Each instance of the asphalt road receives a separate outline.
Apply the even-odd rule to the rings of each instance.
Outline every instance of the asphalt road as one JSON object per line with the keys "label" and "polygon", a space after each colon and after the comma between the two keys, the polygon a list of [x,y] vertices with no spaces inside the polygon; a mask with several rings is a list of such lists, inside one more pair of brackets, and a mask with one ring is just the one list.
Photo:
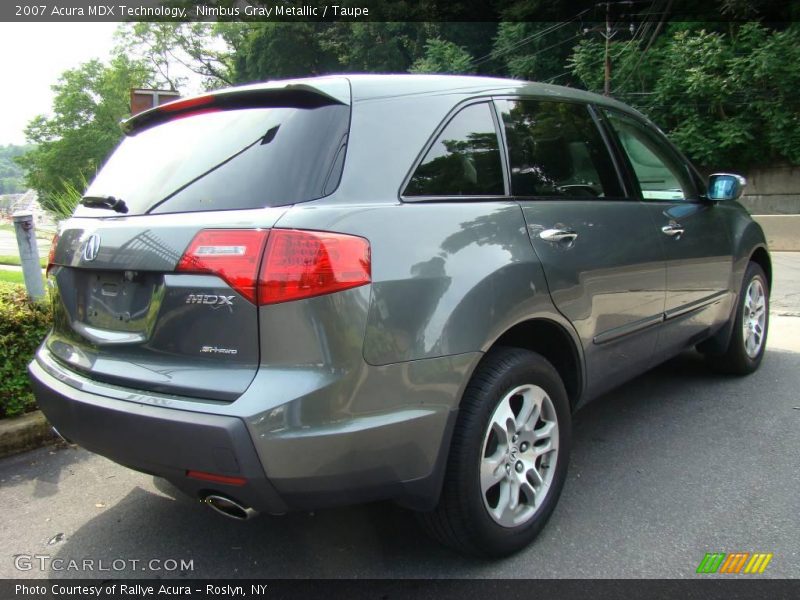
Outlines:
{"label": "asphalt road", "polygon": [[[0,577],[378,577],[438,577],[523,578],[553,577],[692,578],[706,552],[770,552],[775,555],[762,577],[800,577],[800,317],[800,295],[800,253],[775,255],[776,281],[767,355],[759,372],[747,378],[732,378],[709,373],[698,354],[687,353],[616,390],[577,413],[574,423],[574,448],[568,481],[551,521],[532,546],[511,558],[495,561],[467,560],[429,541],[410,514],[387,503],[253,520],[245,523],[232,522],[187,499],[174,499],[154,486],[152,479],[79,449],[42,449],[0,461],[0,503],[4,508],[0,525]],[[52,565],[17,571],[14,556],[40,555],[79,562],[89,558],[113,571],[54,570]],[[192,561],[193,570],[140,570],[151,559]]]}

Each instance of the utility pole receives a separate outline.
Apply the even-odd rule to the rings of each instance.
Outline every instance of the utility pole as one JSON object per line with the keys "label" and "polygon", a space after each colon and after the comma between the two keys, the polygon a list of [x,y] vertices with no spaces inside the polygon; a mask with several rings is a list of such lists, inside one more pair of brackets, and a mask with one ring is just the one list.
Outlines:
{"label": "utility pole", "polygon": [[[603,36],[605,42],[604,47],[604,78],[603,93],[606,97],[611,95],[611,74],[612,70],[610,48],[610,42],[621,29],[612,24],[611,15],[611,10],[612,2],[607,1],[595,4],[596,9],[605,6],[605,28],[601,24],[591,28],[583,28],[583,34],[585,35],[591,32],[596,32]],[[643,0],[624,0],[613,3],[615,7],[624,5],[628,6],[633,5]],[[633,24],[631,23],[629,27],[630,33],[635,37]]]}
{"label": "utility pole", "polygon": [[611,69],[610,46],[610,39],[616,34],[616,30],[612,32],[610,16],[610,2],[605,2],[606,16],[605,34],[601,32],[605,40],[604,63],[604,96],[610,96]]}

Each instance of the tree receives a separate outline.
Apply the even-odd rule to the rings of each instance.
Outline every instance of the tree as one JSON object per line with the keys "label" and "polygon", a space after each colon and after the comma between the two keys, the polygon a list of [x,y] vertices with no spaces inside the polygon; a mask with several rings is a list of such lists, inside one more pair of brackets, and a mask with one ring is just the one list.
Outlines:
{"label": "tree", "polygon": [[566,84],[572,82],[572,73],[565,65],[580,36],[580,24],[573,22],[560,23],[548,22],[504,22],[500,24],[492,53],[492,58],[496,64],[502,65],[502,70],[515,78],[539,81],[552,81],[559,84]]}
{"label": "tree", "polygon": [[410,70],[417,73],[441,73],[464,74],[471,73],[473,59],[466,50],[452,42],[437,38],[433,38],[426,43],[425,55],[415,61]]}
{"label": "tree", "polygon": [[247,24],[226,22],[206,23],[137,22],[133,24],[120,26],[116,34],[119,44],[116,53],[133,55],[148,63],[154,72],[156,85],[178,91],[186,82],[186,78],[175,74],[177,64],[203,77],[204,88],[211,89],[232,85],[235,81],[234,57],[247,28]]}
{"label": "tree", "polygon": [[[623,41],[612,44],[612,94],[639,108],[665,129],[672,139],[700,166],[717,169],[746,170],[755,166],[784,162],[800,164],[800,100],[796,94],[800,81],[800,75],[795,67],[800,59],[800,26],[794,23],[782,31],[770,29],[755,22],[716,24],[716,31],[699,24],[682,23],[670,26],[660,40],[649,49]],[[573,73],[590,91],[602,90],[602,47],[597,41],[585,40],[580,43],[570,60]]]}
{"label": "tree", "polygon": [[27,184],[37,190],[43,207],[49,208],[55,197],[71,187],[81,189],[85,181],[90,179],[122,137],[120,121],[130,114],[130,88],[152,86],[153,73],[146,65],[118,55],[107,66],[96,59],[64,72],[53,88],[55,95],[51,117],[39,115],[28,124],[25,131],[26,139],[36,147],[17,160],[25,168]]}
{"label": "tree", "polygon": [[250,25],[244,33],[234,58],[235,79],[239,83],[274,79],[321,75],[337,70],[338,63],[335,52],[325,44],[325,34],[333,25],[329,23],[311,22],[293,22],[289,23],[267,22],[258,22]]}
{"label": "tree", "polygon": [[8,145],[6,146],[0,146],[0,194],[20,193],[25,191],[24,176],[23,170],[17,163],[15,159],[31,149],[29,146]]}

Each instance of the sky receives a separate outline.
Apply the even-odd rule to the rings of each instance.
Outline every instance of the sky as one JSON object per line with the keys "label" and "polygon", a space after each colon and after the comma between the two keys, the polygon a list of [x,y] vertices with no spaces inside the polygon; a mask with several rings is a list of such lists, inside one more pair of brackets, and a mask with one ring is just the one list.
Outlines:
{"label": "sky", "polygon": [[38,114],[49,114],[53,96],[50,86],[55,83],[62,72],[93,58],[107,60],[114,45],[113,35],[119,23],[14,23],[2,22],[0,26],[0,75],[5,84],[0,95],[0,145],[24,143],[24,128],[29,121]]}

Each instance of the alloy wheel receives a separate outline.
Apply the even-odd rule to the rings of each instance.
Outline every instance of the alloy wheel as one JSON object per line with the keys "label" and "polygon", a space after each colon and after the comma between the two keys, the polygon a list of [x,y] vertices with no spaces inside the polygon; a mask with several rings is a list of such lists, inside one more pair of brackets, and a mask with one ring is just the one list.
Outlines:
{"label": "alloy wheel", "polygon": [[537,512],[547,496],[553,480],[558,453],[559,432],[556,412],[552,401],[542,387],[530,384],[517,387],[506,394],[496,407],[490,419],[482,446],[480,470],[480,486],[485,508],[494,521],[504,527],[516,527],[529,521]]}

